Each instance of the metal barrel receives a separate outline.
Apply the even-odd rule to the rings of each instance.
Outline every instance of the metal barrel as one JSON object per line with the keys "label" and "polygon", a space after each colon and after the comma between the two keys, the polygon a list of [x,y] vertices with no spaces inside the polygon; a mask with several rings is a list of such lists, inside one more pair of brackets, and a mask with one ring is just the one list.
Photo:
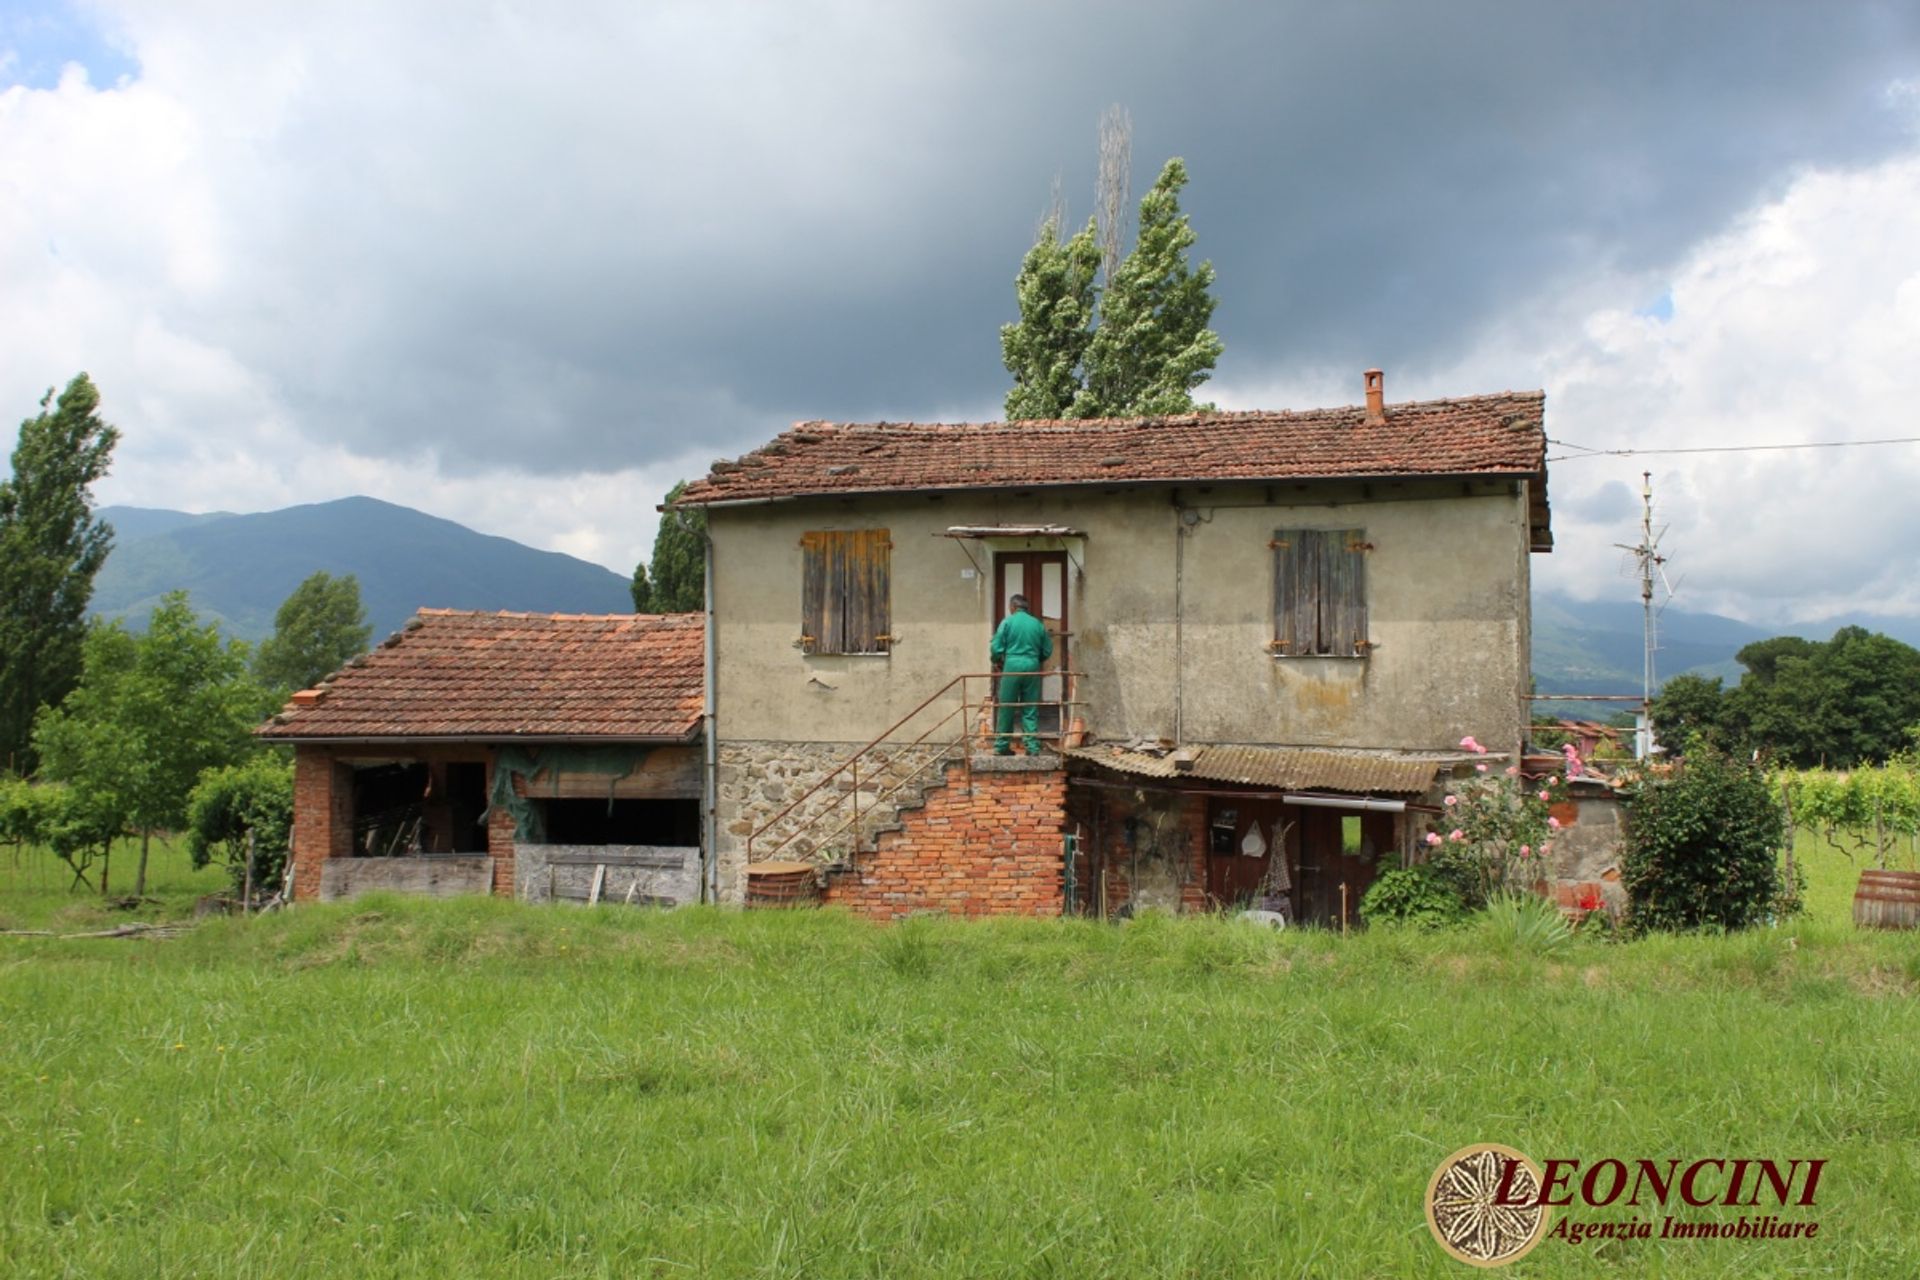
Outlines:
{"label": "metal barrel", "polygon": [[1862,872],[1854,900],[1854,923],[1860,928],[1913,929],[1920,926],[1920,872],[1869,869]]}

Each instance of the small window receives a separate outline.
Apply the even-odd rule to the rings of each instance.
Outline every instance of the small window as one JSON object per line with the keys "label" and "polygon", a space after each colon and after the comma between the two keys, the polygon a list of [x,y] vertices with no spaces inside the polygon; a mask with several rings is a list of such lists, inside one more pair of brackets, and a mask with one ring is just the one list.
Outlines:
{"label": "small window", "polygon": [[1353,657],[1366,655],[1369,648],[1365,577],[1365,553],[1371,549],[1362,530],[1297,530],[1277,530],[1273,541],[1275,637],[1271,647],[1276,655]]}
{"label": "small window", "polygon": [[802,646],[807,652],[822,654],[884,654],[890,649],[890,540],[887,530],[811,531],[803,536],[803,597]]}

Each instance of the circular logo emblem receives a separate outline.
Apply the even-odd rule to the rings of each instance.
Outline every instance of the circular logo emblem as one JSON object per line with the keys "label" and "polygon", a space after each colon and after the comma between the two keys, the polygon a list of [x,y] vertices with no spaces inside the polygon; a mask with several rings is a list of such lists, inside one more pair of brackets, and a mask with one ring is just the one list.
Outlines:
{"label": "circular logo emblem", "polygon": [[[1442,1160],[1428,1186],[1425,1203],[1427,1222],[1436,1240],[1454,1258],[1469,1265],[1486,1268],[1505,1266],[1530,1252],[1546,1234],[1551,1210],[1535,1204],[1540,1192],[1540,1170],[1526,1155],[1503,1145],[1484,1143],[1465,1147]],[[1509,1162],[1514,1166],[1509,1180]]]}

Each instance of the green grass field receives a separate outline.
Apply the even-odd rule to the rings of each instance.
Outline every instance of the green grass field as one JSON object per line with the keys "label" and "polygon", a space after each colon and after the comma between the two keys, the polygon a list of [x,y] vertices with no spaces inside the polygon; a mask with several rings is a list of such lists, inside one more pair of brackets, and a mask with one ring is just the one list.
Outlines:
{"label": "green grass field", "polygon": [[[1808,843],[1810,915],[1736,938],[1586,939],[1545,957],[1470,931],[1436,937],[1268,932],[1218,919],[869,926],[828,913],[636,912],[374,899],[247,921],[216,919],[174,940],[0,938],[0,1272],[32,1276],[1431,1276],[1469,1274],[1431,1242],[1420,1199],[1440,1157],[1472,1141],[1499,1141],[1545,1157],[1824,1157],[1816,1241],[1548,1242],[1506,1273],[1518,1276],[1915,1276],[1920,1264],[1920,937],[1855,934],[1846,921],[1853,869]],[[123,918],[48,886],[0,889],[0,923],[76,930]],[[156,861],[157,915],[179,914],[220,875],[187,872],[171,849]]]}

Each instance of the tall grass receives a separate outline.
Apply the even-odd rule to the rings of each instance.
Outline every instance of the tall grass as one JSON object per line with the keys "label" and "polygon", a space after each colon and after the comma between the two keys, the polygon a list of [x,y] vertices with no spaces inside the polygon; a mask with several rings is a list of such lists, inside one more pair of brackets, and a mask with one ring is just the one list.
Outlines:
{"label": "tall grass", "polygon": [[1735,937],[1496,946],[1480,935],[1273,933],[1227,920],[915,922],[884,930],[833,914],[530,908],[497,901],[373,898],[254,920],[214,920],[171,942],[0,940],[0,1254],[8,1274],[56,1276],[1456,1276],[1420,1217],[1425,1182],[1442,1156],[1471,1141],[1502,1141],[1539,1156],[1773,1155],[1829,1158],[1815,1242],[1546,1242],[1513,1275],[1909,1275],[1920,1273],[1920,940],[1856,934],[1825,918]]}

